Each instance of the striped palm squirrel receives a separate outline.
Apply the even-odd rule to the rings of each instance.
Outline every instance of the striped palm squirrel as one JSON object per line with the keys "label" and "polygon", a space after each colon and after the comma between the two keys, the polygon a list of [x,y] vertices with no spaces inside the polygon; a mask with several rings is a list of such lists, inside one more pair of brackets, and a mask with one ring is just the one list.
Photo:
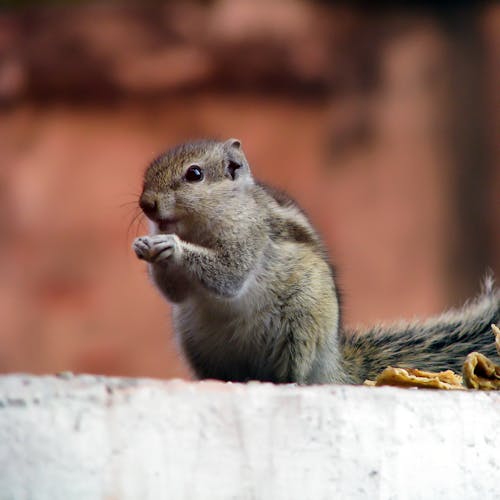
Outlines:
{"label": "striped palm squirrel", "polygon": [[286,195],[254,180],[239,140],[231,139],[224,142],[205,140],[183,144],[158,157],[146,170],[139,205],[150,221],[151,235],[137,238],[132,245],[136,255],[149,263],[150,274],[157,287],[172,305],[176,339],[196,377],[236,381],[258,380],[279,383],[361,383],[368,378],[373,378],[388,365],[410,367],[438,371],[449,368],[459,371],[464,358],[470,351],[477,350],[497,360],[490,324],[500,320],[500,294],[490,279],[482,295],[464,307],[421,322],[406,322],[387,327],[377,326],[365,332],[349,332],[342,327],[337,287],[333,270],[319,236],[301,209]]}

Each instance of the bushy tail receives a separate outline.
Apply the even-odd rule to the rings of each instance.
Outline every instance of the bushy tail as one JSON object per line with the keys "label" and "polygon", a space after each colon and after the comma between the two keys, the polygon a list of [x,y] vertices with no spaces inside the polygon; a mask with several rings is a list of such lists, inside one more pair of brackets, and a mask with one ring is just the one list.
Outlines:
{"label": "bushy tail", "polygon": [[487,277],[485,281],[484,292],[476,299],[466,304],[463,308],[450,311],[422,322],[403,322],[386,326],[380,325],[363,332],[344,332],[340,340],[345,371],[349,374],[351,383],[361,383],[367,379],[374,379],[386,366],[395,366],[417,368],[430,371],[439,371],[450,369],[460,373],[464,359],[472,351],[479,351],[495,362],[499,362],[491,329],[491,323],[500,323],[500,290],[494,287],[493,279]]}

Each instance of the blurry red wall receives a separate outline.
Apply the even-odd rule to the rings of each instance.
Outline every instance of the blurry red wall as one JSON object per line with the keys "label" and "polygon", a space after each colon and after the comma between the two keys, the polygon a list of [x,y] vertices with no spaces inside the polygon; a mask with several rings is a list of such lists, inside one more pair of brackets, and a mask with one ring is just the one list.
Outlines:
{"label": "blurry red wall", "polygon": [[487,268],[500,272],[499,148],[496,144],[499,116],[494,104],[498,98],[500,9],[494,6],[473,8],[469,11],[399,10],[379,11],[327,6],[328,2],[226,0],[213,3],[182,2],[139,6],[118,4],[13,8],[0,13],[0,371],[56,372],[64,370],[110,374],[166,377],[189,376],[172,343],[169,308],[149,283],[144,264],[136,259],[129,247],[134,237],[147,231],[136,205],[143,169],[155,155],[180,142],[199,137],[239,137],[256,176],[290,192],[311,216],[327,243],[344,293],[344,317],[350,325],[433,313],[461,302],[476,291]]}

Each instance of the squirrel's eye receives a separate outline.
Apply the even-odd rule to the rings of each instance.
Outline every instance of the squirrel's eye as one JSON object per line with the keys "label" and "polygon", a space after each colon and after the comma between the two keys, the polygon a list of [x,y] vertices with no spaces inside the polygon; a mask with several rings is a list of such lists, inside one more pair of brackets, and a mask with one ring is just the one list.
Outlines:
{"label": "squirrel's eye", "polygon": [[197,182],[203,180],[204,176],[202,169],[199,166],[195,165],[191,165],[187,170],[184,177],[186,181],[191,182]]}

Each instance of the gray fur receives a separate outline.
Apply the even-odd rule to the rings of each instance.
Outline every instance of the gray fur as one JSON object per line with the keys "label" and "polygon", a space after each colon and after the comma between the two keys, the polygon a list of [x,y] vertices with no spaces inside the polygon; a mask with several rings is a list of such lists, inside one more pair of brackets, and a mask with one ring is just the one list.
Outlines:
{"label": "gray fur", "polygon": [[344,367],[350,373],[351,381],[356,383],[375,378],[386,366],[398,366],[433,371],[442,371],[448,369],[461,373],[464,360],[470,352],[477,351],[499,362],[490,325],[500,323],[500,291],[490,288],[480,296],[463,307],[423,321],[401,322],[390,325],[378,325],[364,332],[343,332],[340,340]]}
{"label": "gray fur", "polygon": [[[376,327],[364,334],[343,332],[340,325],[340,309],[333,271],[321,240],[303,212],[287,195],[254,181],[239,141],[231,138],[227,142],[201,141],[182,145],[166,153],[153,162],[146,172],[141,203],[152,223],[152,235],[135,239],[133,247],[138,257],[148,261],[152,278],[157,287],[172,304],[176,336],[180,347],[197,378],[212,378],[235,381],[258,380],[280,383],[359,383],[391,364],[430,369],[459,368],[467,352],[478,350],[491,357],[494,353],[493,335],[488,331],[490,323],[499,320],[499,293],[491,287],[482,297],[462,310],[420,323],[407,323],[386,328]],[[192,164],[202,169],[204,176],[200,182],[188,182],[183,175]]]}

